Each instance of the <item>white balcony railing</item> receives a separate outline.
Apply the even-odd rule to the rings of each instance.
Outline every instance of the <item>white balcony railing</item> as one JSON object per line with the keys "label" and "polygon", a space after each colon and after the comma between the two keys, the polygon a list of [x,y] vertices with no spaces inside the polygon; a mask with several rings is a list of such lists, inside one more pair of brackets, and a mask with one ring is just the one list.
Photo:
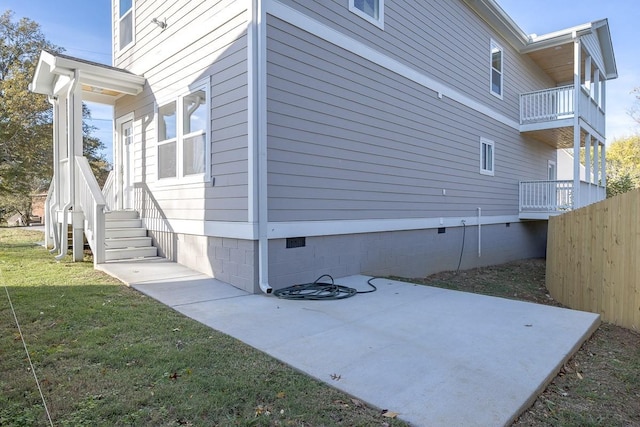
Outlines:
{"label": "white balcony railing", "polygon": [[573,181],[567,180],[559,181],[524,181],[520,182],[520,212],[528,211],[531,212],[564,212],[573,209],[574,190]]}
{"label": "white balcony railing", "polygon": [[575,113],[575,98],[574,85],[559,87],[522,94],[520,96],[520,124],[526,124],[557,120],[572,117]]}
{"label": "white balcony railing", "polygon": [[554,121],[571,118],[577,113],[582,119],[600,133],[604,135],[605,123],[605,112],[593,95],[586,87],[581,86],[578,99],[577,111],[576,112],[575,89],[572,85],[526,93],[520,95],[520,125],[526,125]]}

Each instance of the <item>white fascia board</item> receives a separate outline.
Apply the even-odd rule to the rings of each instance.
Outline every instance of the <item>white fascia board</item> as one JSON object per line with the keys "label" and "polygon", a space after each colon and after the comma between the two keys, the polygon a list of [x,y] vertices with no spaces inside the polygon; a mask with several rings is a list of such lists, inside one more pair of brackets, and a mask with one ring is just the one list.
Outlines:
{"label": "white fascia board", "polygon": [[142,92],[145,79],[138,76],[134,76],[138,79],[123,78],[122,74],[117,75],[117,76],[105,74],[98,74],[81,71],[80,76],[80,83],[104,89],[116,91],[128,95],[136,95]]}
{"label": "white fascia board", "polygon": [[[460,227],[464,225],[469,226],[478,226],[478,215],[471,215],[466,217],[422,218],[355,220],[280,222],[270,222],[268,228],[268,238],[273,239],[306,236],[307,237],[333,235],[341,235],[384,232],[430,229],[445,227]],[[519,222],[518,215],[506,215],[504,216],[487,216],[481,217],[481,225],[486,225]]]}
{"label": "white fascia board", "polygon": [[[268,222],[268,239],[277,239],[303,236],[308,237],[331,235],[343,235],[414,230],[460,227],[464,225],[469,226],[478,226],[478,215],[472,215],[463,217],[425,218],[349,220],[278,222]],[[259,240],[258,223],[252,222],[232,222],[167,219],[162,221],[163,225],[158,231],[166,231],[167,227],[174,233],[214,237],[232,238],[246,240]],[[518,215],[503,215],[501,216],[482,216],[479,221],[481,225],[516,223],[520,221]],[[150,231],[154,231],[153,220],[145,222]]]}
{"label": "white fascia board", "polygon": [[380,52],[375,49],[348,36],[276,0],[266,0],[267,14],[271,15],[305,31],[325,41],[348,51],[435,92],[434,96],[445,96],[473,110],[514,129],[519,129],[519,122],[506,116],[465,94],[456,90],[441,82]]}

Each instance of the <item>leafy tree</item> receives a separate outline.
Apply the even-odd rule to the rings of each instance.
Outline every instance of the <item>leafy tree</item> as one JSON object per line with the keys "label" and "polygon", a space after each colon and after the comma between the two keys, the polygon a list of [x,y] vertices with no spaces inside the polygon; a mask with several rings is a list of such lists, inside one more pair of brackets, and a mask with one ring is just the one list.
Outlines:
{"label": "leafy tree", "polygon": [[[32,93],[28,89],[42,49],[54,53],[60,53],[64,50],[47,41],[38,24],[26,17],[14,22],[12,11],[8,10],[0,15],[0,220],[13,213],[18,213],[26,218],[31,212],[31,194],[47,189],[52,175],[52,108],[46,96]],[[84,123],[83,127],[85,154],[88,158],[97,177],[105,179],[109,166],[100,151],[105,147],[102,142],[91,135],[95,128]],[[89,109],[83,105],[83,115],[85,119],[90,117]]]}
{"label": "leafy tree", "polygon": [[640,134],[635,135],[623,138],[613,141],[607,150],[607,196],[609,197],[620,194],[635,188],[640,188]]}
{"label": "leafy tree", "polygon": [[16,211],[24,215],[29,213],[30,204],[27,197],[35,186],[43,185],[43,176],[51,176],[51,109],[46,97],[32,94],[27,90],[41,50],[46,49],[57,53],[61,50],[45,39],[38,24],[25,18],[14,23],[12,11],[6,11],[0,17],[0,217]]}

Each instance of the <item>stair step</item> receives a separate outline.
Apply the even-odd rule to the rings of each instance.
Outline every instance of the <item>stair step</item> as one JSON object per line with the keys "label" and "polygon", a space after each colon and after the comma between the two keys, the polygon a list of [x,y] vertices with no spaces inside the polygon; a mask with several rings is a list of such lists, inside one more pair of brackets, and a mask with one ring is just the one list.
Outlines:
{"label": "stair step", "polygon": [[106,249],[105,254],[105,258],[107,261],[114,260],[121,260],[138,258],[151,257],[157,257],[157,248],[152,246],[150,247],[132,248],[110,249]]}
{"label": "stair step", "polygon": [[142,221],[139,219],[107,219],[105,222],[105,229],[122,228],[140,228],[142,225]]}
{"label": "stair step", "polygon": [[124,237],[122,238],[109,238],[105,239],[105,245],[106,249],[132,248],[145,247],[150,247],[152,244],[152,239],[149,237]]}
{"label": "stair step", "polygon": [[139,215],[137,211],[133,210],[121,210],[117,211],[110,211],[105,213],[105,216],[107,220],[114,219],[138,219]]}
{"label": "stair step", "polygon": [[111,228],[105,229],[105,238],[109,239],[114,238],[141,237],[147,237],[147,230],[142,227],[131,227],[129,228]]}

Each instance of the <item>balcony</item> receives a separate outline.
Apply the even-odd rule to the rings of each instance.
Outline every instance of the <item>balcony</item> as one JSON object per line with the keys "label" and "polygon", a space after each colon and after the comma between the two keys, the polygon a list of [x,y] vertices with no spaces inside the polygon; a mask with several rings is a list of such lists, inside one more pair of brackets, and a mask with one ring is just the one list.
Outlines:
{"label": "balcony", "polygon": [[521,181],[519,191],[519,215],[520,219],[547,219],[551,216],[557,215],[597,202],[606,198],[606,189],[601,186],[581,181],[577,193],[574,189],[574,182],[571,180],[563,180],[551,181],[547,180],[545,181]]}
{"label": "balcony", "polygon": [[[577,113],[581,121],[581,128],[589,129],[591,134],[596,133],[604,136],[605,122],[605,113],[598,100],[600,96],[595,90],[589,91],[586,87],[581,85],[578,100],[578,107],[576,112],[576,106],[575,85],[559,87],[520,94],[520,131],[546,143],[556,148],[572,148],[574,144],[574,118]],[[581,146],[584,146],[584,139],[586,132],[581,131]]]}

